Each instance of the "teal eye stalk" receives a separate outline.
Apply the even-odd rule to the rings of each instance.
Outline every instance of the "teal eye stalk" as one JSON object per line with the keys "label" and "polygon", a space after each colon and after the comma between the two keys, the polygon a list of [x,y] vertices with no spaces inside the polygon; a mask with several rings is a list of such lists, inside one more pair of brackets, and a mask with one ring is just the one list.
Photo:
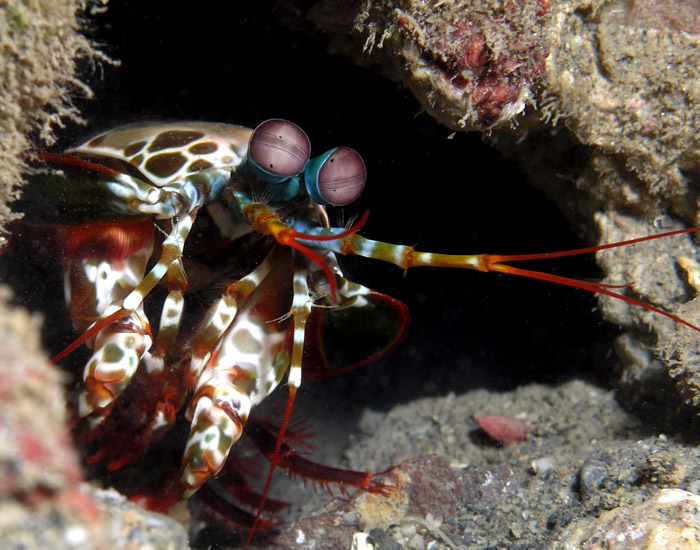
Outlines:
{"label": "teal eye stalk", "polygon": [[357,199],[361,194],[366,182],[366,170],[364,162],[359,154],[353,149],[346,147],[337,147],[309,161],[304,171],[307,190],[312,199],[318,204],[340,206],[346,205]]}

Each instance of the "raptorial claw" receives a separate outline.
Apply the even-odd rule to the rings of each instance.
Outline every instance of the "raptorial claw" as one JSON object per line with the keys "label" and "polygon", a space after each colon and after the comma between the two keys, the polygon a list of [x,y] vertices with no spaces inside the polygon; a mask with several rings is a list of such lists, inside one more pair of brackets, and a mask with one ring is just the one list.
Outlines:
{"label": "raptorial claw", "polygon": [[149,326],[140,313],[135,312],[127,317],[113,323],[98,334],[94,346],[95,350],[85,368],[84,375],[85,389],[80,393],[78,408],[80,417],[85,417],[97,409],[105,407],[118,398],[128,385],[137,369],[142,358],[152,344]]}
{"label": "raptorial claw", "polygon": [[186,485],[185,498],[193,494],[211,477],[217,474],[223,466],[233,445],[241,436],[250,408],[250,399],[239,393],[234,396],[229,387],[223,386],[219,396],[200,395],[196,400],[190,433],[183,458],[183,469],[181,480]]}

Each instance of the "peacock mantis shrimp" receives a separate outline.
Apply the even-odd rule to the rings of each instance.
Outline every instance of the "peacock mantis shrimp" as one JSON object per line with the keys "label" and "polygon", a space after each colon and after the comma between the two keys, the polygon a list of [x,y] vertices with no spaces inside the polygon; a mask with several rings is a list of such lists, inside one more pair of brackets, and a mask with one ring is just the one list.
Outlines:
{"label": "peacock mantis shrimp", "polygon": [[[360,235],[368,214],[346,227],[332,227],[325,206],[345,206],[360,197],[367,175],[363,160],[355,150],[339,146],[311,159],[310,139],[296,124],[273,118],[252,129],[227,124],[196,122],[138,124],[110,130],[62,154],[35,152],[26,154],[34,172],[18,207],[27,214],[24,223],[46,228],[62,262],[66,304],[78,338],[53,359],[57,364],[83,345],[90,349],[77,406],[81,440],[96,447],[87,462],[105,462],[110,471],[134,464],[185,415],[191,428],[180,464],[133,493],[132,499],[150,508],[165,511],[181,499],[195,495],[253,536],[254,531],[269,524],[262,516],[281,507],[278,502],[267,499],[272,473],[277,467],[321,484],[381,493],[391,489],[370,474],[322,466],[302,458],[289,446],[289,422],[301,381],[339,374],[385,355],[404,337],[410,315],[403,303],[347,279],[336,257],[357,256],[390,263],[402,269],[437,267],[509,274],[555,283],[622,300],[667,317],[696,332],[700,329],[682,318],[622,294],[625,286],[590,282],[519,268],[511,263],[586,254],[698,230],[688,229],[572,251],[523,255],[460,255],[420,252],[409,246],[374,241]],[[272,464],[262,494],[256,494],[227,457],[244,430]],[[256,419],[250,414],[286,378],[288,395],[280,426]],[[256,514],[232,506],[221,494],[227,493]],[[161,313],[155,329],[153,312]]]}

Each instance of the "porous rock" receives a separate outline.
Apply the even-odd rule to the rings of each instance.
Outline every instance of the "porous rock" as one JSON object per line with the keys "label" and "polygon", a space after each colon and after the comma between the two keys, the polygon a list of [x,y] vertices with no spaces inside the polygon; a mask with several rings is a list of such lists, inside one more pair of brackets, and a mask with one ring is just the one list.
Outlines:
{"label": "porous rock", "polygon": [[662,489],[652,500],[633,506],[621,506],[605,512],[597,518],[581,520],[569,527],[560,539],[551,546],[555,550],[596,550],[600,549],[615,550],[688,550],[700,548],[700,496],[678,489]]}

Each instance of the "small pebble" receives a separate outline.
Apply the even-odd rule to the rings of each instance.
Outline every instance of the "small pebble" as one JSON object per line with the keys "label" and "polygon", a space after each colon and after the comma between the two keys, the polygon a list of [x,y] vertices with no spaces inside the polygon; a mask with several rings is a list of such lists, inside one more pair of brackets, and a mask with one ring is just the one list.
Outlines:
{"label": "small pebble", "polygon": [[507,416],[491,415],[483,415],[475,418],[476,421],[480,428],[486,432],[489,437],[505,446],[524,441],[532,428],[515,418]]}
{"label": "small pebble", "polygon": [[579,491],[583,498],[589,498],[600,489],[607,475],[609,467],[605,462],[597,459],[586,459],[579,472]]}

